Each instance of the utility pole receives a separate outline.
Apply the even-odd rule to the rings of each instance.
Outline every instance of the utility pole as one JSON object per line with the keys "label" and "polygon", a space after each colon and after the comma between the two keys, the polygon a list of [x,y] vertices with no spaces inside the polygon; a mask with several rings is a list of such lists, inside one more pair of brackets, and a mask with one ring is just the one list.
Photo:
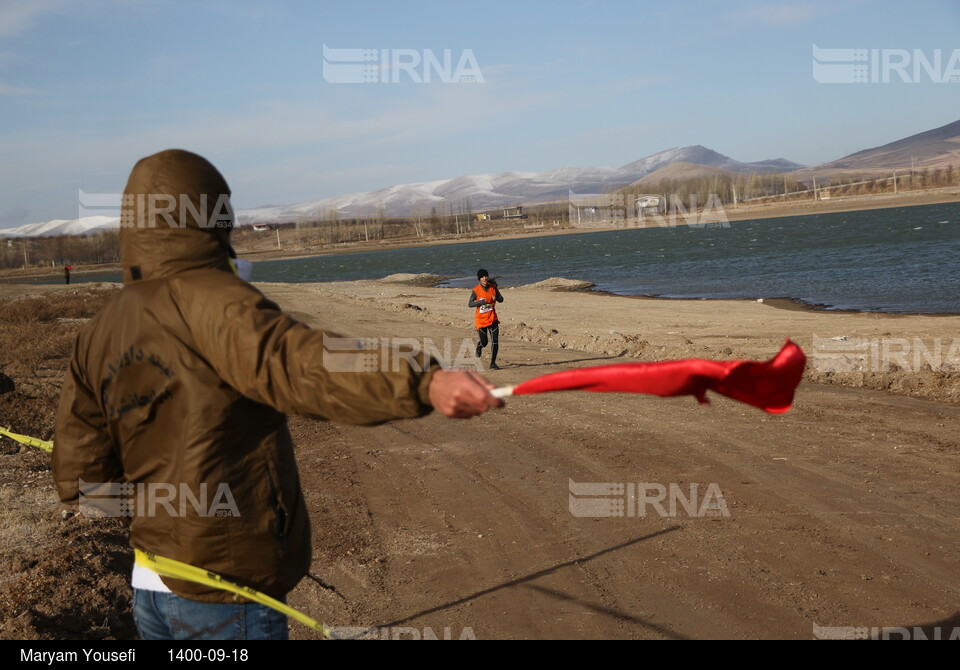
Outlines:
{"label": "utility pole", "polygon": [[24,264],[24,269],[26,269],[28,265],[27,246],[27,242],[25,238],[23,242]]}
{"label": "utility pole", "polygon": [[817,189],[816,177],[813,177],[813,190],[814,200],[816,201],[819,199]]}
{"label": "utility pole", "polygon": [[281,250],[280,232],[279,227],[276,228],[277,238],[277,244],[278,250]]}

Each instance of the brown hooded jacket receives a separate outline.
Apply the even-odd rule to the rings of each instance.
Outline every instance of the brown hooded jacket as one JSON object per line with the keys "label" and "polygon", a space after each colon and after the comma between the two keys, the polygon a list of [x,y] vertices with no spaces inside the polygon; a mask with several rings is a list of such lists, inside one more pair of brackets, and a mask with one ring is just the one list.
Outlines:
{"label": "brown hooded jacket", "polygon": [[[125,287],[78,335],[61,395],[53,456],[53,473],[62,501],[77,502],[92,483],[121,483],[129,496],[132,546],[208,570],[281,599],[307,572],[311,559],[310,529],[285,414],[294,413],[354,424],[370,424],[429,413],[428,389],[434,363],[401,366],[398,371],[368,372],[324,364],[324,333],[294,321],[233,271],[229,236],[233,221],[228,186],[218,171],[201,156],[173,149],[140,160],[134,168],[125,190],[121,221],[121,251]],[[164,577],[167,587],[182,597],[211,602],[233,601],[231,593]]]}

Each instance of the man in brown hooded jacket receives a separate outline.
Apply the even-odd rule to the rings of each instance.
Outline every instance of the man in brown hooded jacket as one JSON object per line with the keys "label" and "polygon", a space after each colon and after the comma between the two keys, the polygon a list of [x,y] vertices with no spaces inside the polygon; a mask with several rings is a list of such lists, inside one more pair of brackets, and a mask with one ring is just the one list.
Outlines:
{"label": "man in brown hooded jacket", "polygon": [[[311,561],[310,528],[285,415],[292,413],[352,424],[370,424],[425,415],[434,409],[449,417],[467,418],[503,404],[490,395],[491,384],[474,373],[438,370],[435,361],[423,358],[390,371],[340,371],[324,366],[324,333],[294,321],[237,274],[229,238],[234,221],[226,181],[211,163],[189,151],[169,150],[143,159],[134,167],[123,195],[120,242],[125,287],[79,334],[61,393],[52,466],[61,500],[75,504],[98,485],[122,485],[133,496],[126,504],[133,547],[213,572],[281,600],[307,572]],[[194,583],[151,575],[141,589],[134,571],[135,613],[142,637],[286,637],[285,621],[280,632],[263,632],[251,624],[259,604],[237,604],[233,594]],[[210,618],[203,603],[236,608]]]}

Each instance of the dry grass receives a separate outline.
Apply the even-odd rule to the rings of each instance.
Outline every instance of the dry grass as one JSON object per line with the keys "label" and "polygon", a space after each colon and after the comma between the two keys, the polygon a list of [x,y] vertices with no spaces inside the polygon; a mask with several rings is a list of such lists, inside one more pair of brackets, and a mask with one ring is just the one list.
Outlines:
{"label": "dry grass", "polygon": [[53,293],[42,296],[31,296],[0,302],[0,371],[15,381],[21,390],[33,396],[46,397],[58,394],[60,377],[65,369],[74,338],[82,323],[97,313],[116,291],[95,289]]}
{"label": "dry grass", "polygon": [[[129,610],[128,574],[132,560],[123,526],[118,520],[75,517],[58,501],[51,475],[49,454],[0,437],[0,639],[98,639],[106,637],[130,638],[135,635]],[[117,292],[94,288],[0,301],[0,371],[10,379],[15,389],[0,393],[0,424],[20,433],[51,440],[60,385],[78,329]]]}

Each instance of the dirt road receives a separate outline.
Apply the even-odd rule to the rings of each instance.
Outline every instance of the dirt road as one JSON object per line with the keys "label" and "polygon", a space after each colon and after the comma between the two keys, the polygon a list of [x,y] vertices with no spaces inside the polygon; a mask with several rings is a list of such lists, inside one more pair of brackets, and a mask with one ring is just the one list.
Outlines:
{"label": "dirt road", "polygon": [[[291,423],[314,530],[314,573],[326,586],[307,579],[291,594],[291,603],[333,626],[375,628],[374,637],[586,638],[812,638],[816,627],[939,627],[944,637],[960,632],[960,406],[859,389],[803,383],[794,410],[777,418],[721,398],[705,409],[690,400],[575,393],[516,398],[503,410],[465,422],[433,417],[364,429],[296,419]],[[306,322],[351,335],[464,338],[464,328],[426,321],[413,310],[373,309],[350,297],[317,294],[304,286],[265,286],[267,293]],[[627,502],[623,517],[575,517],[579,498],[570,503],[571,482],[662,485],[691,497],[691,484],[698,484],[692,514],[680,502],[675,515],[658,513],[655,489],[638,487],[649,499],[627,501],[630,486],[605,497]],[[506,332],[502,346],[505,369],[490,375],[498,383],[510,383],[565,367],[606,362],[610,356],[511,340]],[[306,639],[314,634],[294,623],[291,635]],[[699,516],[704,501],[713,506]]]}

